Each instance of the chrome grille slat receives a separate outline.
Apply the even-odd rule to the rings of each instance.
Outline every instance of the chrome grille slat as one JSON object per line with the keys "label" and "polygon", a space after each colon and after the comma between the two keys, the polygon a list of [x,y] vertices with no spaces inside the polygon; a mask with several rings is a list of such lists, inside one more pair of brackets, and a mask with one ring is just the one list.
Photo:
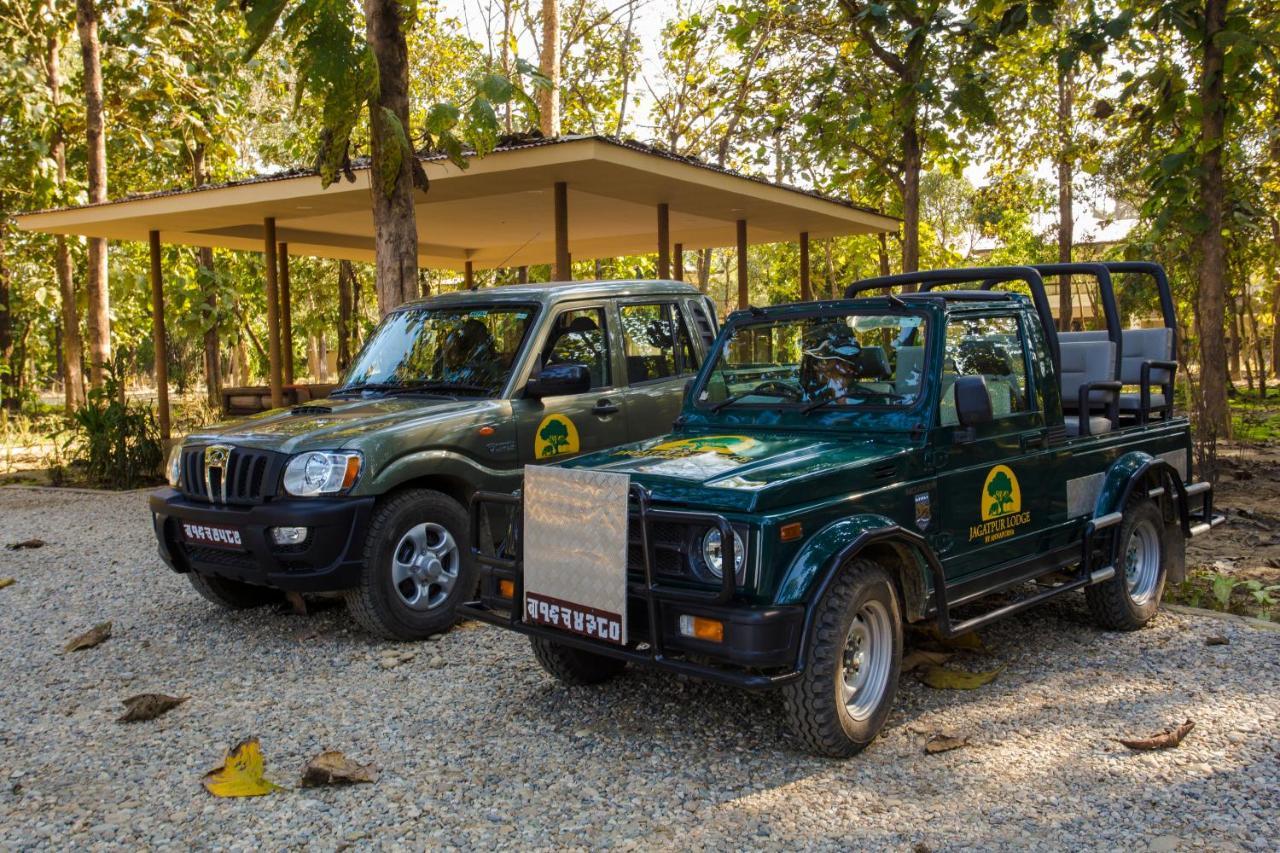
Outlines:
{"label": "chrome grille slat", "polygon": [[180,489],[186,497],[205,502],[221,502],[224,480],[227,504],[256,504],[275,496],[278,478],[286,457],[282,454],[233,446],[227,458],[225,469],[212,471],[209,478],[215,494],[209,495],[204,469],[206,446],[196,446],[183,451]]}

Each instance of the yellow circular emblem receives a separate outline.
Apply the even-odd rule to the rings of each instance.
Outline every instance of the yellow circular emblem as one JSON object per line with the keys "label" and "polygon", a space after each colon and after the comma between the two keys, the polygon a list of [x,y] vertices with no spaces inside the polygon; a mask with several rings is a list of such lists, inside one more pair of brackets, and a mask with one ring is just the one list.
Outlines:
{"label": "yellow circular emblem", "polygon": [[1021,497],[1019,484],[1016,475],[1008,466],[999,465],[992,468],[986,478],[980,498],[982,509],[981,519],[988,520],[1005,516],[1021,511]]}
{"label": "yellow circular emblem", "polygon": [[540,423],[535,434],[534,443],[534,453],[537,458],[547,458],[578,453],[580,449],[579,435],[572,421],[563,414],[548,414]]}

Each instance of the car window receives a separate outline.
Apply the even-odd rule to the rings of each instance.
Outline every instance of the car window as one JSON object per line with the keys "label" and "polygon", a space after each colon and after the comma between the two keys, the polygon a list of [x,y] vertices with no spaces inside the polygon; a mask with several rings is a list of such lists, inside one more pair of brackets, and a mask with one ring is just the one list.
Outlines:
{"label": "car window", "polygon": [[683,369],[677,365],[677,336],[682,335],[680,359],[694,362],[684,350],[691,350],[687,330],[673,322],[672,311],[674,306],[669,303],[652,304],[625,304],[620,307],[628,381],[632,384],[678,376],[685,372],[692,372],[693,368]]}
{"label": "car window", "polygon": [[958,376],[983,376],[991,399],[994,418],[1000,418],[1029,411],[1026,370],[1026,349],[1017,318],[1005,315],[989,317],[966,316],[953,318],[948,322],[943,362],[939,423],[944,426],[958,424],[955,402],[954,383]]}
{"label": "car window", "polygon": [[594,307],[562,311],[555,319],[542,354],[542,364],[576,363],[587,367],[592,379],[591,389],[608,387],[612,384],[607,341],[605,314],[602,308]]}
{"label": "car window", "polygon": [[675,319],[676,349],[678,360],[677,369],[680,375],[691,375],[697,372],[699,361],[688,326],[684,312],[680,311],[678,306],[672,305],[671,310]]}

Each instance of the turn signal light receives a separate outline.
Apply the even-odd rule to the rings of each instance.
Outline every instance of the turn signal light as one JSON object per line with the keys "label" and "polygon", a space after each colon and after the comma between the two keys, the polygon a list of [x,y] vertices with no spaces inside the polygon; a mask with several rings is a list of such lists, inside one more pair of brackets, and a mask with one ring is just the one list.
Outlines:
{"label": "turn signal light", "polygon": [[498,589],[500,597],[510,600],[514,598],[515,589],[514,582],[509,579],[500,579],[498,583]]}
{"label": "turn signal light", "polygon": [[686,637],[717,643],[722,643],[724,638],[724,624],[718,620],[685,614],[679,617],[679,633]]}
{"label": "turn signal light", "polygon": [[799,522],[792,522],[782,525],[779,529],[779,537],[781,541],[787,542],[802,538],[803,534],[802,524]]}
{"label": "turn signal light", "polygon": [[342,487],[343,490],[350,488],[354,483],[360,471],[361,465],[361,456],[353,455],[347,458]]}

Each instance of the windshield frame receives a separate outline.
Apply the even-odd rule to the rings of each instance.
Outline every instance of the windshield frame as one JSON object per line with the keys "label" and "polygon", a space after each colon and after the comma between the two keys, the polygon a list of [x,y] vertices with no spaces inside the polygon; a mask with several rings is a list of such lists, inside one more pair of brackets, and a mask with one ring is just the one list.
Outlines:
{"label": "windshield frame", "polygon": [[890,304],[883,307],[849,302],[832,302],[814,306],[811,310],[790,310],[785,313],[771,314],[766,309],[763,313],[731,317],[722,327],[697,376],[688,398],[693,409],[704,416],[715,417],[734,411],[780,410],[799,414],[811,401],[792,401],[782,398],[766,403],[738,402],[716,409],[723,401],[703,401],[701,397],[718,365],[721,355],[739,330],[756,326],[802,321],[826,317],[871,316],[913,316],[921,318],[923,343],[921,390],[910,403],[861,403],[853,405],[828,405],[815,409],[812,414],[846,415],[869,412],[910,412],[924,405],[932,384],[927,378],[931,369],[937,313],[924,306],[898,306]]}
{"label": "windshield frame", "polygon": [[[537,336],[544,313],[542,303],[537,301],[476,300],[435,304],[428,302],[417,302],[407,303],[386,314],[351,359],[348,372],[357,365],[375,339],[380,328],[396,316],[414,310],[421,310],[445,312],[460,312],[478,310],[501,311],[514,311],[527,310],[529,314],[526,327],[507,374],[500,386],[487,395],[468,394],[462,399],[481,400],[503,399],[510,396],[513,382],[522,369],[531,341]],[[361,384],[378,384],[377,382],[350,384],[348,376],[344,376],[342,381],[329,393],[359,393]],[[451,397],[446,387],[425,392],[435,396]]]}

